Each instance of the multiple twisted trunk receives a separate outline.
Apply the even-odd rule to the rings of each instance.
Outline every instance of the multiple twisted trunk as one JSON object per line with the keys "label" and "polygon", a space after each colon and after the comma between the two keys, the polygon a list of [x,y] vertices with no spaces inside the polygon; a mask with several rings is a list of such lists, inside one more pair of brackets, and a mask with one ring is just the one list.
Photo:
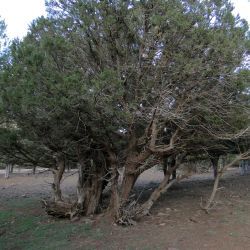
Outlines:
{"label": "multiple twisted trunk", "polygon": [[[102,204],[102,194],[105,187],[106,177],[108,176],[111,189],[110,199],[108,206],[106,205],[108,211],[116,221],[123,215],[123,209],[127,207],[131,202],[130,195],[137,179],[142,172],[156,164],[154,161],[151,162],[147,160],[154,155],[154,144],[156,139],[156,130],[152,130],[155,134],[152,138],[150,144],[150,148],[144,148],[138,149],[137,141],[132,139],[128,149],[127,156],[124,165],[124,173],[121,186],[118,185],[119,171],[118,173],[119,163],[119,159],[115,151],[109,148],[106,149],[106,151],[96,150],[87,153],[88,155],[81,154],[81,150],[78,150],[78,173],[79,171],[77,186],[77,204],[76,206],[77,214],[88,215],[96,213]],[[58,154],[56,160],[56,168],[53,170],[54,180],[52,187],[54,194],[54,202],[62,202],[63,200],[60,184],[65,168],[65,160],[63,154]],[[143,208],[141,214],[147,214],[154,203],[158,199],[168,183],[170,177],[176,169],[174,160],[167,171],[164,180],[160,185],[158,189],[152,194],[147,203],[143,204]],[[167,147],[166,150],[171,150],[171,147]],[[160,149],[162,154],[165,149]],[[161,155],[159,159],[163,159]]]}

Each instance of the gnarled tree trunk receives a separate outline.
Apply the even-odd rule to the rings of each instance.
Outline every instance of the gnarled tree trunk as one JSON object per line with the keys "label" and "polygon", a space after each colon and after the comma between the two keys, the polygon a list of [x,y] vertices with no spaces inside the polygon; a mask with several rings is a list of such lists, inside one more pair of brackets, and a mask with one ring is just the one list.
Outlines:
{"label": "gnarled tree trunk", "polygon": [[132,189],[133,189],[135,183],[138,177],[138,174],[134,173],[130,173],[130,171],[132,171],[132,169],[136,170],[136,168],[132,168],[128,169],[125,168],[124,176],[123,179],[121,189],[121,197],[122,203],[126,202],[128,199]]}
{"label": "gnarled tree trunk", "polygon": [[62,193],[60,185],[62,177],[64,173],[65,167],[65,161],[64,156],[63,154],[59,154],[56,159],[56,165],[55,169],[52,170],[53,172],[54,181],[52,185],[53,193],[55,202],[62,201]]}
{"label": "gnarled tree trunk", "polygon": [[85,215],[88,215],[93,214],[97,211],[101,196],[102,192],[102,179],[103,175],[101,171],[97,171],[95,175],[91,178],[89,178],[87,182],[85,184],[85,196],[84,203]]}
{"label": "gnarled tree trunk", "polygon": [[100,203],[103,186],[103,177],[105,174],[105,169],[102,165],[103,162],[99,155],[94,155],[95,161],[91,158],[86,164],[82,155],[79,159],[79,175],[77,187],[78,209],[80,209],[80,213],[85,215],[95,214]]}
{"label": "gnarled tree trunk", "polygon": [[125,166],[125,170],[122,183],[121,190],[121,201],[123,205],[129,198],[130,193],[135,183],[141,172],[139,171],[138,170],[141,165],[145,163],[146,159],[151,155],[151,152],[149,150],[145,150],[138,155],[135,155],[133,151],[130,156],[128,156]]}

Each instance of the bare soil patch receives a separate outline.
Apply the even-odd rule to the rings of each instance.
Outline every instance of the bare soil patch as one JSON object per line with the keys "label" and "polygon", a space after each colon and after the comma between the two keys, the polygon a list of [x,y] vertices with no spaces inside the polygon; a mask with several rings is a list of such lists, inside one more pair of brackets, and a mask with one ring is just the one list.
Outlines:
{"label": "bare soil patch", "polygon": [[[189,179],[175,185],[164,195],[161,198],[153,208],[150,216],[146,217],[135,226],[131,227],[122,227],[111,224],[101,216],[92,217],[75,223],[86,223],[90,225],[89,234],[79,232],[70,238],[70,243],[71,249],[162,249],[177,250],[190,249],[233,250],[250,249],[250,175],[244,176],[240,176],[238,169],[229,169],[221,181],[219,190],[216,198],[217,204],[208,214],[201,210],[199,206],[201,198],[206,199],[211,191],[213,183],[212,173],[196,175]],[[37,205],[40,198],[44,198],[50,195],[50,184],[52,181],[52,177],[50,173],[44,173],[33,176],[16,174],[12,175],[10,179],[6,180],[0,175],[0,194],[1,204],[0,209],[4,207],[7,203],[16,199],[22,199],[32,198],[37,199]],[[156,170],[151,170],[146,173],[138,180],[135,192],[140,195],[140,199],[146,199],[162,178],[162,173]],[[77,176],[70,173],[66,173],[70,176],[64,180],[62,184],[63,190],[70,196],[75,194],[75,185]],[[26,213],[30,213],[35,215],[44,214],[44,211],[37,206],[29,208],[29,212],[25,207],[19,209]]]}

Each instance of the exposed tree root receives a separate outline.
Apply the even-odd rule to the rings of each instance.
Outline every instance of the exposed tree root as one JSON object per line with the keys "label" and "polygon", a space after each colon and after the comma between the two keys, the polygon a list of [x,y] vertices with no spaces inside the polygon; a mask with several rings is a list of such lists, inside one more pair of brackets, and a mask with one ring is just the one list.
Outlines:
{"label": "exposed tree root", "polygon": [[42,200],[42,204],[45,209],[46,213],[57,218],[66,218],[73,219],[73,218],[78,216],[79,214],[79,212],[76,205],[74,204],[60,201],[56,202],[54,201]]}

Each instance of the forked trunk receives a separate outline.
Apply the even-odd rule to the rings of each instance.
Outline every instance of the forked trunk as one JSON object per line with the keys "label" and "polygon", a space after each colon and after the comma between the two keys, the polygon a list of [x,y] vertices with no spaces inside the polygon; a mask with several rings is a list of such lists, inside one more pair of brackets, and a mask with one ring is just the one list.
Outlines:
{"label": "forked trunk", "polygon": [[125,166],[125,170],[123,179],[122,183],[121,192],[121,201],[123,205],[129,198],[130,193],[133,188],[136,181],[141,172],[139,171],[139,167],[143,165],[141,164],[144,164],[146,159],[150,158],[151,152],[147,150],[142,152],[138,155],[135,155],[133,151],[130,156],[128,156]]}

